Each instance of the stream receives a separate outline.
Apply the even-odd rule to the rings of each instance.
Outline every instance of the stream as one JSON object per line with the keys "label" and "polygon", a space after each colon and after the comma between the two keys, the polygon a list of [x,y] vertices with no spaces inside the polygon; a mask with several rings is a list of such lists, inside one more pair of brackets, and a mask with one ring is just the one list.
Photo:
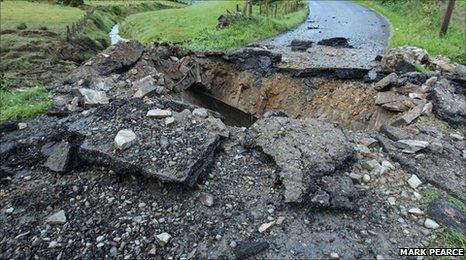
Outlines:
{"label": "stream", "polygon": [[111,40],[111,44],[113,45],[117,43],[122,39],[119,34],[120,24],[118,23],[116,23],[112,28],[110,32],[109,31],[109,36]]}

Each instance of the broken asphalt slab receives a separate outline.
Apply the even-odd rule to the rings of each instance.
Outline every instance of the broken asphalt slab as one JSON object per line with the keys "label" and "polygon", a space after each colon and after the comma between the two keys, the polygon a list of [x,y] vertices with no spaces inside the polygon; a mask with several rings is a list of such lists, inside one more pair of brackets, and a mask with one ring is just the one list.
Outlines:
{"label": "broken asphalt slab", "polygon": [[324,121],[313,119],[306,119],[300,120],[283,117],[277,117],[273,116],[258,120],[248,131],[246,139],[246,146],[261,151],[274,160],[279,169],[279,175],[283,184],[285,189],[284,194],[285,202],[294,203],[300,203],[304,201],[305,197],[311,190],[311,186],[320,178],[326,175],[336,174],[339,168],[350,165],[353,158],[353,149],[343,131],[339,128],[330,123]]}

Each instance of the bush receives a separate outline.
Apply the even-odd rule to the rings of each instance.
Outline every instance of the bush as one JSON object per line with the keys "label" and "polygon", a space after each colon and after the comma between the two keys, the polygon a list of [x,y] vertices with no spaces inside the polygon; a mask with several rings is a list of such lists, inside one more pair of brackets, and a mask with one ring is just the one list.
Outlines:
{"label": "bush", "polygon": [[84,4],[84,0],[59,0],[59,3],[69,6],[76,7],[80,6]]}

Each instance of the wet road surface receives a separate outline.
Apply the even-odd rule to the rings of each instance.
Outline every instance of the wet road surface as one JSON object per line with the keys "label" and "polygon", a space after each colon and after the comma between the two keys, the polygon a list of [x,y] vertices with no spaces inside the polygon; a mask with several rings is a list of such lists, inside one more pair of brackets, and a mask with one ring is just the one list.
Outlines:
{"label": "wet road surface", "polygon": [[[390,32],[390,26],[387,20],[376,12],[350,1],[312,0],[309,3],[309,17],[305,22],[295,29],[270,39],[263,41],[261,44],[266,46],[283,55],[283,62],[278,66],[290,68],[368,68],[370,62],[379,54],[383,53],[386,49]],[[341,37],[348,38],[349,44],[354,48],[339,48],[317,45],[318,41],[334,37]],[[310,40],[314,42],[311,48],[306,51],[291,51],[290,43],[294,39],[303,39]]]}

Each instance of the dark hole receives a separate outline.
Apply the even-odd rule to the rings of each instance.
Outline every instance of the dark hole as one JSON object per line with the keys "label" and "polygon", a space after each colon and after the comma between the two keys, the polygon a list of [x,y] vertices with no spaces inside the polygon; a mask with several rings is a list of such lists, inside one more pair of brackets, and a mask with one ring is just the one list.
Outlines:
{"label": "dark hole", "polygon": [[222,102],[216,99],[204,92],[195,87],[191,87],[180,93],[182,101],[188,103],[202,107],[220,113],[224,117],[223,122],[227,125],[239,127],[250,127],[257,119],[252,115],[244,112],[236,108]]}

